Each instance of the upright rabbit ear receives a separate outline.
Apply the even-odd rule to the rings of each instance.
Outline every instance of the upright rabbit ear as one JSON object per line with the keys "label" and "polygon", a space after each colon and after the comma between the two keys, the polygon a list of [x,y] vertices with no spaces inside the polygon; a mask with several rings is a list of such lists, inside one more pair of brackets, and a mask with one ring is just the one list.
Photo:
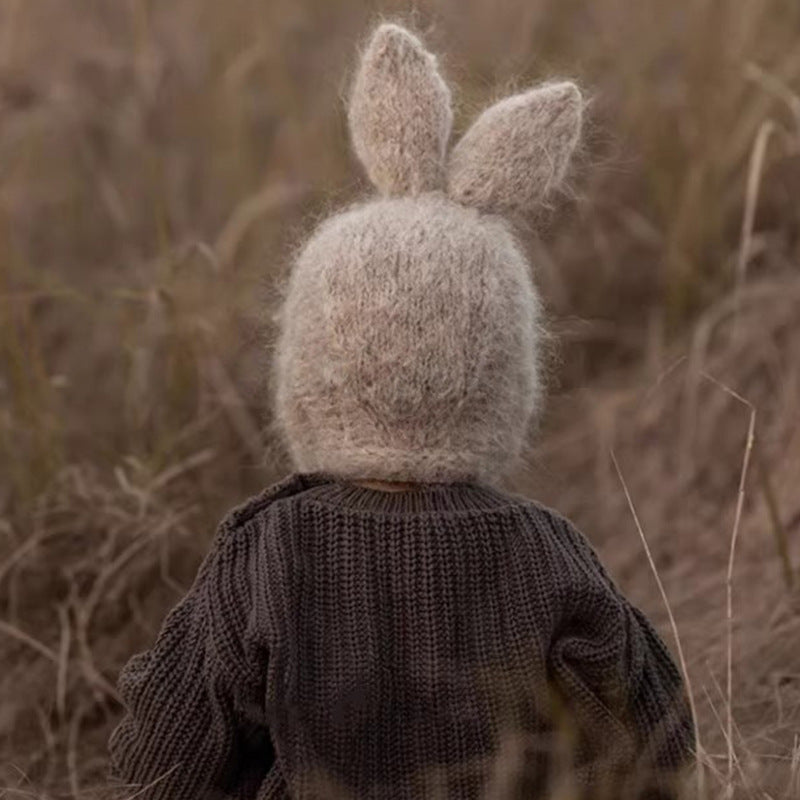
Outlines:
{"label": "upright rabbit ear", "polygon": [[385,195],[414,194],[443,187],[445,152],[452,125],[451,99],[449,90],[438,72],[435,57],[426,51],[420,41],[405,29],[395,24],[383,24],[374,33],[363,55],[358,73],[354,82],[349,105],[349,125],[355,150],[375,186]]}
{"label": "upright rabbit ear", "polygon": [[580,135],[583,111],[583,101],[579,90],[572,82],[549,84],[505,99],[486,109],[471,126],[453,150],[448,167],[448,191],[451,197],[459,202],[493,212],[526,211],[542,201],[549,191],[561,184]]}

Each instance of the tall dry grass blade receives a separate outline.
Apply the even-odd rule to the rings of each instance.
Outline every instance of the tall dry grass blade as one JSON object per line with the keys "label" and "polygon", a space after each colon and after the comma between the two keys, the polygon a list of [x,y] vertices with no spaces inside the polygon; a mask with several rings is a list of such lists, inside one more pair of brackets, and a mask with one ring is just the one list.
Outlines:
{"label": "tall dry grass blade", "polygon": [[781,100],[788,106],[795,118],[799,134],[800,132],[800,96],[793,91],[782,79],[753,62],[745,65],[744,73],[746,78],[757,84],[769,94]]}
{"label": "tall dry grass blade", "polygon": [[30,778],[25,771],[16,764],[13,763],[8,766],[17,774],[18,785],[14,787],[3,787],[2,792],[10,792],[17,795],[40,798],[39,794],[19,788],[21,784],[31,784]]}
{"label": "tall dry grass blade", "polygon": [[795,797],[800,796],[800,734],[795,735],[791,764],[789,780],[786,795],[788,797]]}
{"label": "tall dry grass blade", "polygon": [[261,218],[298,202],[306,195],[306,186],[277,184],[267,186],[243,200],[234,210],[218,235],[213,249],[223,269],[229,268],[234,262],[240,246],[247,233]]}
{"label": "tall dry grass blade", "polygon": [[4,798],[6,795],[11,796],[17,796],[29,798],[33,798],[35,800],[46,800],[46,797],[40,794],[13,787],[3,787],[2,793],[0,793],[0,798]]}
{"label": "tall dry grass blade", "polygon": [[732,730],[733,726],[732,707],[732,650],[733,628],[732,591],[735,550],[739,532],[744,498],[744,490],[754,441],[756,410],[752,404],[732,389],[709,374],[703,372],[703,376],[750,410],[750,416],[742,467],[740,477],[735,516],[731,539],[726,580],[727,612],[727,680],[728,710],[727,729],[729,752],[728,766],[729,792],[732,796],[732,781],[734,756]]}
{"label": "tall dry grass blade", "polygon": [[772,135],[776,128],[774,121],[768,119],[763,122],[757,134],[751,155],[748,174],[745,207],[742,223],[740,243],[736,269],[736,309],[734,323],[734,339],[737,335],[740,304],[740,297],[745,283],[746,273],[752,250],[753,231],[767,146]]}
{"label": "tall dry grass blade", "polygon": [[[44,741],[44,745],[36,754],[37,758],[31,762],[36,764],[39,760],[46,761],[47,766],[44,768],[51,776],[54,771],[54,763],[58,749],[58,736],[56,728],[52,722],[50,708],[45,709],[41,703],[37,703],[34,709],[42,736]],[[2,798],[2,791],[0,791],[0,798]]]}
{"label": "tall dry grass blade", "polygon": [[21,561],[39,545],[44,537],[39,535],[32,535],[11,554],[0,566],[0,583],[1,585],[6,576],[10,573],[14,566]]}
{"label": "tall dry grass blade", "polygon": [[63,723],[66,711],[66,694],[69,657],[71,642],[71,627],[67,607],[63,604],[59,604],[58,613],[61,630],[58,658],[58,667],[56,685],[56,707],[59,718]]}
{"label": "tall dry grass blade", "polygon": [[3,620],[0,620],[0,631],[5,633],[30,647],[53,663],[58,664],[58,655],[51,649],[38,640],[11,624]]}
{"label": "tall dry grass blade", "polygon": [[664,370],[659,374],[657,378],[649,388],[643,397],[641,403],[643,405],[649,401],[654,393],[661,387],[664,382],[683,362],[687,360],[688,355],[684,354],[677,358]]}
{"label": "tall dry grass blade", "polygon": [[134,540],[113,561],[106,565],[98,573],[83,603],[74,602],[75,620],[75,636],[79,654],[79,661],[83,674],[90,686],[98,688],[118,702],[122,702],[116,687],[106,679],[96,665],[90,642],[89,633],[94,612],[110,579],[120,572],[123,567],[155,538],[157,531],[153,531],[149,536]]}
{"label": "tall dry grass blade", "polygon": [[84,713],[85,705],[84,703],[75,710],[72,716],[69,727],[67,741],[67,760],[70,788],[72,792],[74,800],[80,800],[81,796],[78,751],[78,743],[80,736],[80,731]]}
{"label": "tall dry grass blade", "polygon": [[[719,726],[728,747],[728,752],[719,756],[727,760],[728,753],[732,750],[731,743],[729,739],[725,724],[707,687],[703,688],[710,709]],[[751,784],[742,766],[740,758],[736,757],[735,762],[736,768],[742,780],[742,784],[751,789]],[[731,797],[731,785],[726,773],[724,780],[726,783],[726,798]],[[724,698],[724,694],[712,672],[712,681],[722,697]],[[717,772],[717,776],[721,782],[724,778]]]}
{"label": "tall dry grass blade", "polygon": [[621,484],[643,546],[650,567],[652,571],[667,612],[677,649],[682,672],[686,683],[688,699],[691,708],[696,746],[696,759],[698,800],[705,800],[706,796],[704,765],[704,750],[701,743],[697,710],[691,681],[676,621],[667,595],[651,552],[628,488],[615,454],[612,447],[610,454],[614,467]]}
{"label": "tall dry grass blade", "polygon": [[216,454],[213,448],[207,448],[188,457],[182,461],[169,467],[154,477],[149,487],[150,494],[154,494],[162,489],[168,484],[186,473],[210,462]]}

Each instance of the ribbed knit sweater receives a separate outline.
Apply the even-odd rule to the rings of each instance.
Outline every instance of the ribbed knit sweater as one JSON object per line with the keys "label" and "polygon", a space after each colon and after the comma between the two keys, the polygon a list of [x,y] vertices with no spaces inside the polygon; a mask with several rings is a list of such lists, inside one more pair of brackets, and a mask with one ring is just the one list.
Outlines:
{"label": "ribbed knit sweater", "polygon": [[[324,472],[293,473],[227,514],[191,589],[168,616],[152,648],[131,658],[117,683],[127,711],[110,739],[111,778],[142,800],[204,800],[208,798],[349,798],[358,799],[592,797],[667,798],[694,749],[693,729],[680,674],[661,639],[644,616],[622,596],[582,534],[566,519],[533,500],[476,483],[430,483],[402,492],[385,492],[344,481]],[[561,796],[565,782],[576,791]]]}

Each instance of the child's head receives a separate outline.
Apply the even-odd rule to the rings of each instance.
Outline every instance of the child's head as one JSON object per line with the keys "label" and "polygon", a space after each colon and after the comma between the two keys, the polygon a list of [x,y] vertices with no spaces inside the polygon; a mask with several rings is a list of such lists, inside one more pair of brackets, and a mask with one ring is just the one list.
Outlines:
{"label": "child's head", "polygon": [[278,319],[281,328],[274,364],[275,417],[297,470],[326,471],[346,478],[421,482],[475,480],[495,483],[514,466],[540,403],[539,298],[530,276],[530,267],[504,215],[529,212],[561,183],[580,133],[582,98],[572,83],[549,84],[503,100],[484,112],[448,154],[452,115],[449,92],[437,70],[436,61],[415,36],[393,24],[379,26],[364,52],[348,103],[352,144],[381,196],[351,208],[325,221],[306,244],[293,268]]}

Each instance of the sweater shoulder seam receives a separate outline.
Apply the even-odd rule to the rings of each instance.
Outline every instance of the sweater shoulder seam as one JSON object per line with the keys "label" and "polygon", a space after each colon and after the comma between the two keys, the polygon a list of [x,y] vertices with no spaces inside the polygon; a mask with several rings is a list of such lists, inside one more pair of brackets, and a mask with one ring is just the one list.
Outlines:
{"label": "sweater shoulder seam", "polygon": [[293,473],[270,485],[261,491],[232,508],[226,515],[222,524],[227,526],[233,531],[241,529],[256,516],[274,503],[297,492],[304,488],[297,474]]}

